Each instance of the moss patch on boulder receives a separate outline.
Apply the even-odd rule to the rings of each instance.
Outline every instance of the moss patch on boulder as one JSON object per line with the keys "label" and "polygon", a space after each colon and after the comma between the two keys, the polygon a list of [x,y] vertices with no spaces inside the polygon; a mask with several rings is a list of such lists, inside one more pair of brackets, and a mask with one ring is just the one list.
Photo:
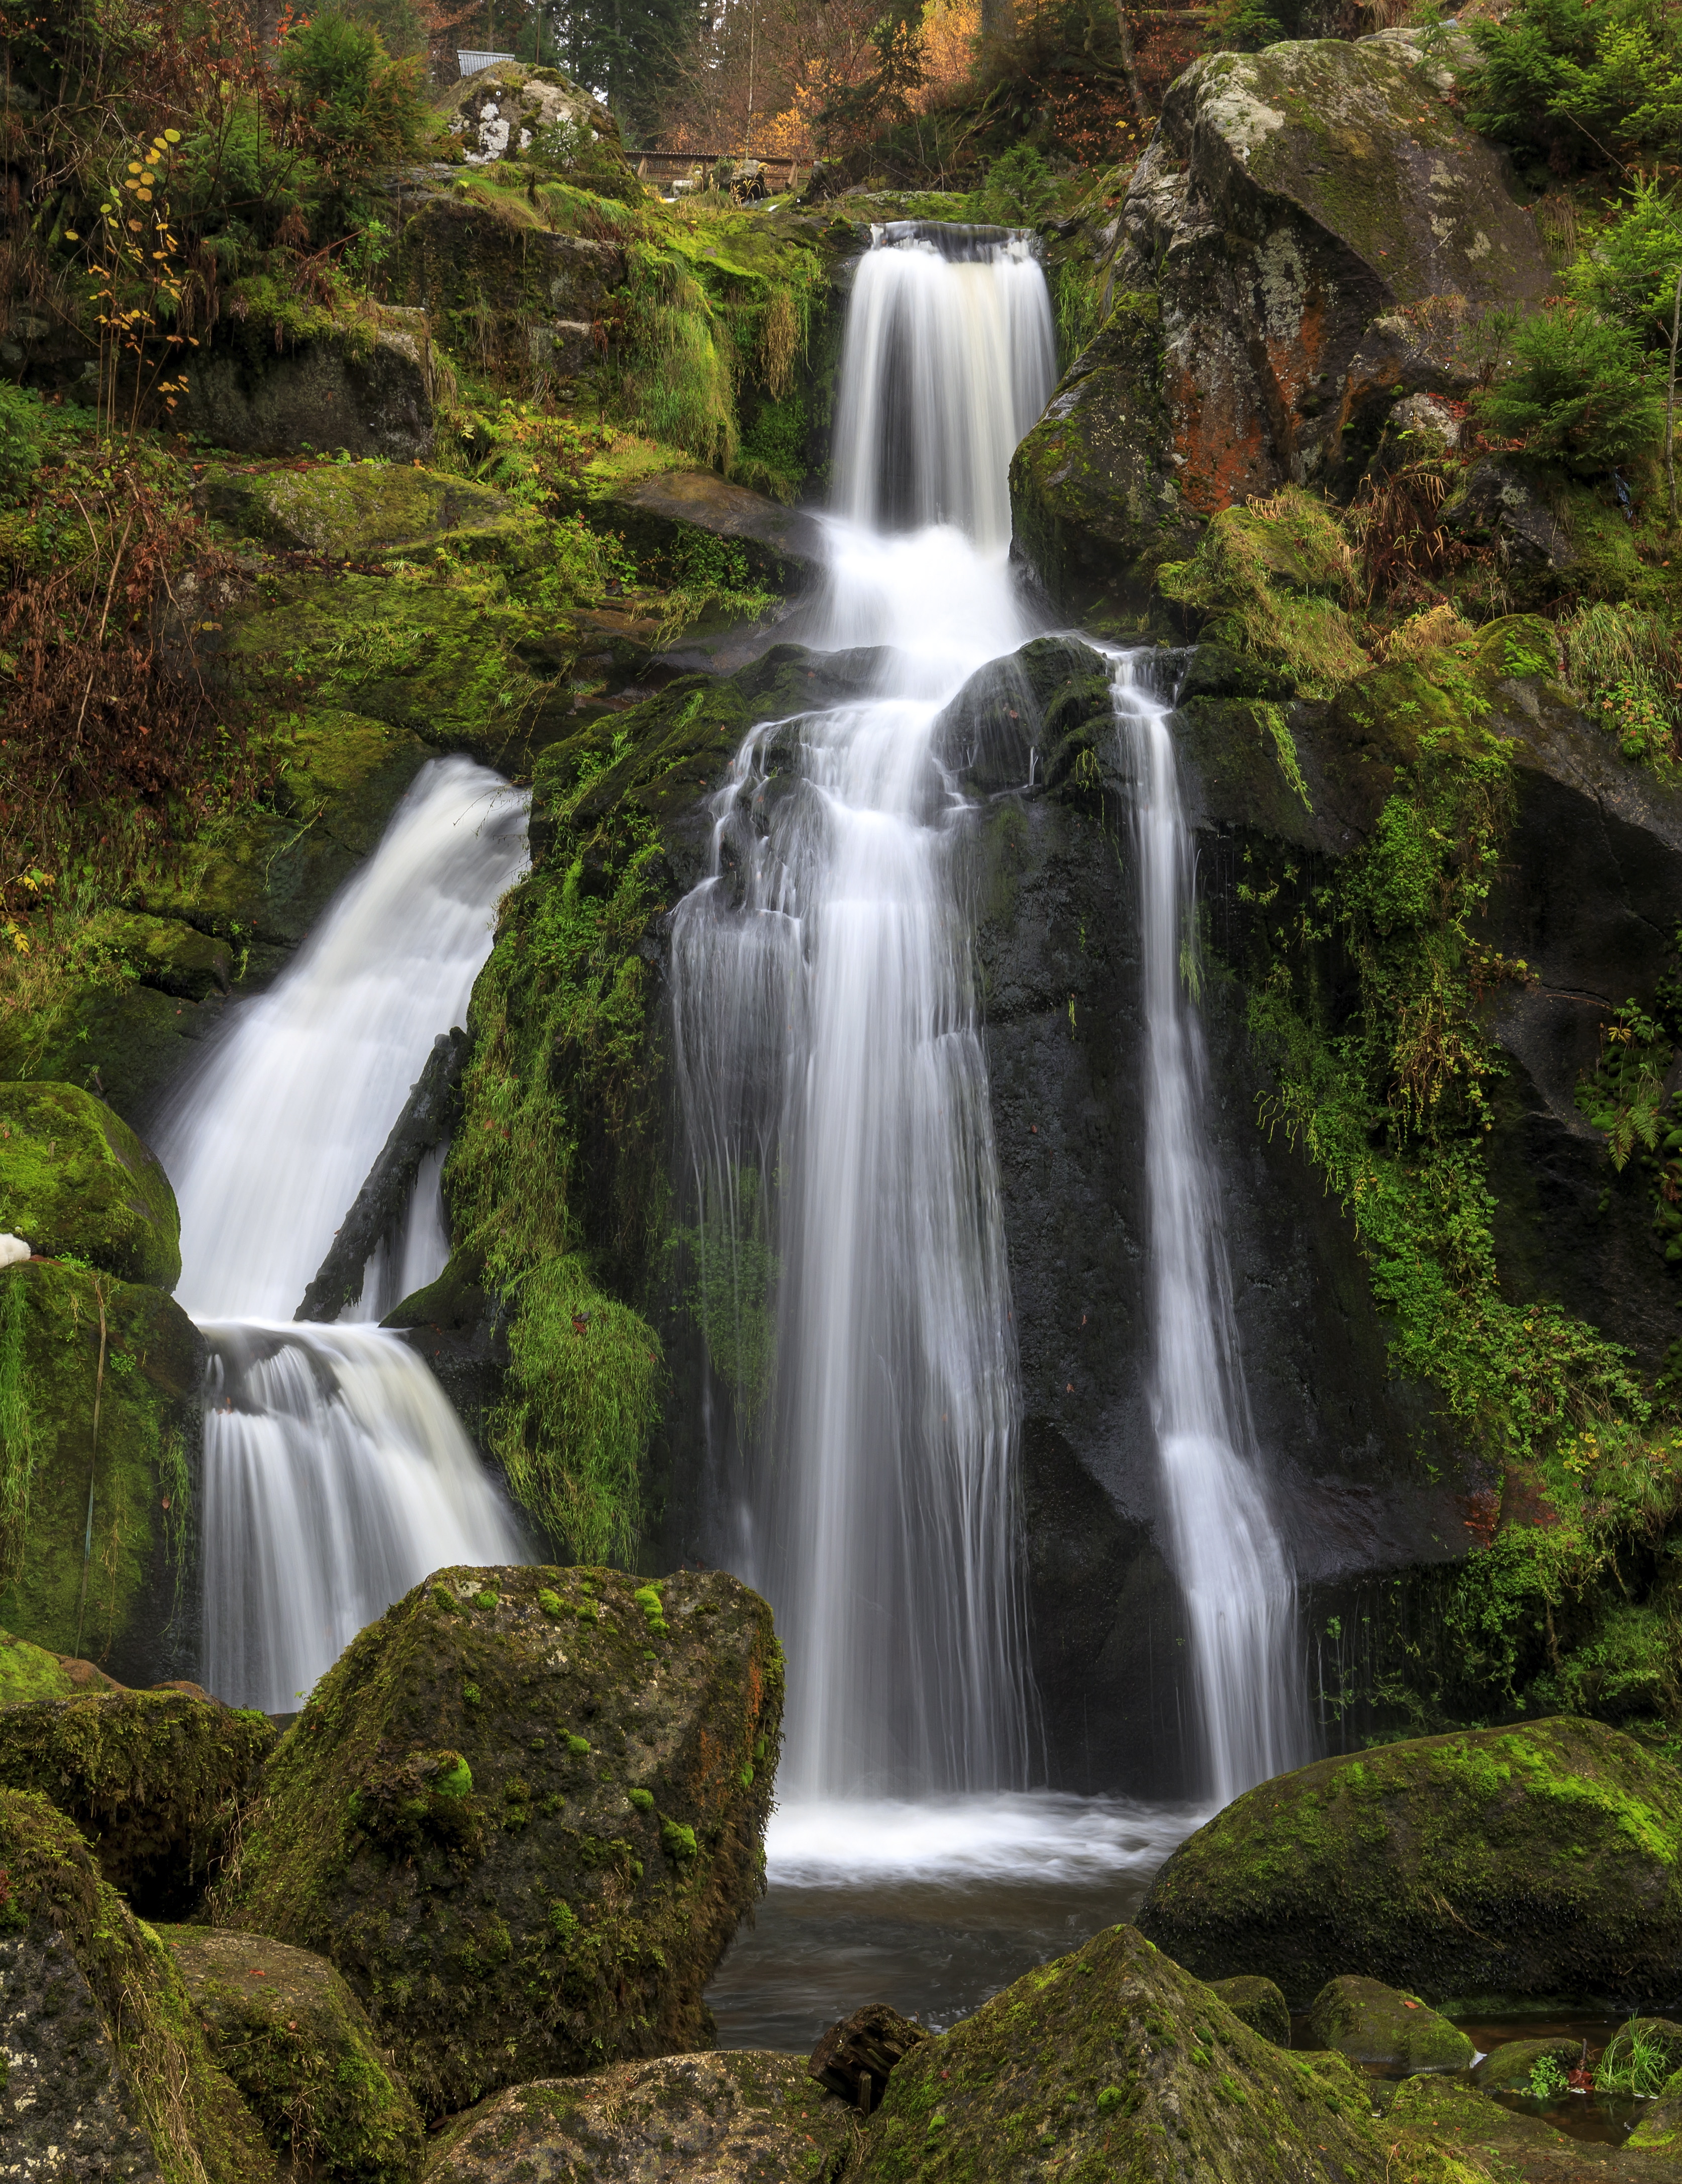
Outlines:
{"label": "moss patch on boulder", "polygon": [[342,1977],[322,1957],[262,1936],[177,1926],[159,1930],[207,2036],[212,2057],[231,2079],[256,2117],[272,2150],[296,2173],[321,2184],[409,2184],[419,2171],[425,2138],[421,2118],[410,2094],[387,2065],[365,2014]]}
{"label": "moss patch on boulder", "polygon": [[1287,2053],[1242,2024],[1212,1992],[1154,1948],[1133,1927],[1109,1928],[1075,1953],[1030,1972],[946,2034],[918,2044],[897,2065],[866,2136],[860,2172],[873,2184],[1021,2183],[1028,2179],[1206,2179],[1206,2184],[1394,2183],[1399,2172],[1422,2183],[1456,2175],[1428,2148],[1376,2133],[1364,2083],[1341,2056]]}
{"label": "moss patch on boulder", "polygon": [[0,1084],[0,1228],[23,1237],[40,1256],[77,1259],[126,1281],[172,1290],[180,1275],[179,1219],[172,1190],[160,1164],[131,1128],[100,1100],[71,1084]]}
{"label": "moss patch on boulder", "polygon": [[1342,2053],[1352,2062],[1388,2076],[1399,2077],[1418,2072],[1469,2068],[1478,2053],[1473,2041],[1417,1997],[1362,1976],[1347,1975],[1329,1981],[1316,1997],[1309,2012],[1310,2026],[1317,2046]]}
{"label": "moss patch on boulder", "polygon": [[810,2081],[800,2058],[780,2053],[741,2051],[623,2064],[585,2077],[524,2085],[495,2095],[450,2126],[427,2174],[428,2184],[500,2184],[513,2176],[588,2176],[593,2184],[637,2184],[648,2176],[705,2179],[710,2184],[825,2184],[839,2176],[854,2139],[850,2108]]}
{"label": "moss patch on boulder", "polygon": [[1284,1994],[1273,1981],[1253,1975],[1241,1976],[1210,1983],[1211,1989],[1240,2021],[1278,2047],[1289,2048],[1291,2044],[1291,2017]]}
{"label": "moss patch on boulder", "polygon": [[1562,2081],[1577,2064],[1582,2051],[1582,2042],[1566,2036],[1505,2042],[1484,2057],[1472,2070],[1472,2082],[1482,2092],[1530,2094],[1540,2068],[1546,2073],[1550,2065]]}
{"label": "moss patch on boulder", "polygon": [[219,1918],[326,1954],[349,1981],[428,2115],[460,2108],[507,2083],[703,2043],[708,2031],[700,1990],[762,1882],[761,1845],[781,1731],[782,1663],[765,1603],[724,1574],[674,1575],[652,1588],[658,1612],[647,1612],[634,1580],[605,1569],[456,1569],[439,1572],[364,1631],[324,1678],[265,1769],[264,1795],[245,1818],[242,1861],[220,1896]]}
{"label": "moss patch on boulder", "polygon": [[[59,2177],[80,2173],[179,2184],[273,2184],[275,2162],[231,2082],[212,2062],[187,1995],[163,1944],[103,1880],[92,1854],[72,1823],[40,1797],[0,1790],[0,1971],[7,1999],[6,2070],[0,2085],[0,2142],[19,2175]],[[77,2157],[84,2148],[99,2165],[84,2170]]]}
{"label": "moss patch on boulder", "polygon": [[276,1739],[267,1716],[179,1692],[158,1691],[53,1698],[0,1713],[0,1786],[42,1794],[74,1820],[98,1859],[103,1874],[145,1916],[179,1916],[192,1908],[223,1846],[234,1806]]}
{"label": "moss patch on boulder", "polygon": [[56,1654],[88,1656],[128,1686],[150,1686],[191,1669],[195,1575],[191,1524],[198,1476],[203,1340],[181,1309],[160,1291],[64,1264],[28,1262],[0,1272],[0,1624]]}
{"label": "moss patch on boulder", "polygon": [[1307,1767],[1249,1791],[1182,1845],[1160,1872],[1139,1913],[1140,1929],[1200,1975],[1217,1978],[1249,1971],[1275,1978],[1295,2007],[1306,2007],[1327,1981],[1354,1970],[1434,1998],[1470,1993],[1612,1995],[1667,1988],[1682,1969],[1682,1778],[1662,1759],[1619,1732],[1587,1720],[1566,1718],[1406,1741]]}
{"label": "moss patch on boulder", "polygon": [[459,560],[525,566],[538,552],[541,526],[529,510],[497,488],[417,465],[365,461],[358,464],[274,466],[208,471],[198,496],[209,514],[242,537],[281,548],[362,562],[394,559],[428,559],[441,547]]}
{"label": "moss patch on boulder", "polygon": [[38,1702],[69,1696],[74,1693],[77,1685],[59,1656],[9,1634],[0,1632],[0,1708],[26,1706]]}

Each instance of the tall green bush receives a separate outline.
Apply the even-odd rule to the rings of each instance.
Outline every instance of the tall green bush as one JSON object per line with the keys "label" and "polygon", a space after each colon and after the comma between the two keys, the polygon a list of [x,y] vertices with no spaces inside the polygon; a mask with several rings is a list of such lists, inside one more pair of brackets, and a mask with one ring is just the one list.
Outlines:
{"label": "tall green bush", "polygon": [[1518,443],[1524,454],[1591,471],[1609,468],[1654,445],[1663,427],[1663,402],[1657,384],[1649,377],[1642,347],[1633,332],[1586,307],[1571,303],[1548,307],[1520,323],[1514,332],[1505,370],[1479,403],[1484,431]]}
{"label": "tall green bush", "polygon": [[376,29],[343,13],[331,9],[307,19],[290,33],[281,50],[280,73],[294,92],[311,153],[341,188],[363,181],[374,170],[415,157],[426,140],[429,116],[415,62],[393,60]]}
{"label": "tall green bush", "polygon": [[1471,87],[1470,117],[1476,127],[1505,141],[1544,151],[1557,169],[1618,165],[1642,154],[1674,159],[1682,147],[1682,16],[1649,0],[1520,0],[1501,21],[1475,21],[1470,31],[1483,62]]}

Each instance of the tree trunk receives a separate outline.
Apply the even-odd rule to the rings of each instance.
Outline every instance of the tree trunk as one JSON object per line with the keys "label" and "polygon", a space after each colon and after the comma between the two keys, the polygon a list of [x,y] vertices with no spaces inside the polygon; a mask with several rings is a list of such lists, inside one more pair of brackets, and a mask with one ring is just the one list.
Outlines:
{"label": "tree trunk", "polygon": [[1677,492],[1674,460],[1674,419],[1679,341],[1679,336],[1682,334],[1682,268],[1678,270],[1673,309],[1673,325],[1669,348],[1666,414],[1665,460],[1668,492],[1670,523],[1674,529],[1678,521]]}
{"label": "tree trunk", "polygon": [[1127,8],[1127,0],[1116,0],[1116,12],[1122,64],[1137,120],[1143,125],[1149,118],[1137,70],[1132,23]]}
{"label": "tree trunk", "polygon": [[1016,29],[1015,0],[981,0],[981,31],[983,42],[989,44],[1006,42],[1014,36]]}

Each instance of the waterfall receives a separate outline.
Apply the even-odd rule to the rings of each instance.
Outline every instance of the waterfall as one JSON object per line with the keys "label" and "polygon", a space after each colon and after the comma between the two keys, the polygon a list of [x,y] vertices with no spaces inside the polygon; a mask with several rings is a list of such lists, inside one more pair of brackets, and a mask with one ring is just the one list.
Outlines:
{"label": "waterfall", "polygon": [[843,348],[823,644],[891,645],[874,695],[753,730],[714,803],[711,872],[678,906],[672,924],[675,1038],[705,1325],[715,1365],[734,1386],[737,1446],[723,1453],[724,1558],[771,1597],[789,1661],[784,1797],[989,1790],[1025,1780],[1030,1739],[1014,1471],[1018,1406],[1009,1284],[967,926],[952,872],[963,803],[930,748],[939,709],[974,670],[1028,635],[1009,567],[1008,460],[1050,393],[1055,359],[1044,279],[1021,237],[901,225],[878,230],[858,269]]}
{"label": "waterfall", "polygon": [[1138,678],[1131,655],[1114,670],[1115,708],[1134,797],[1146,1037],[1145,1158],[1155,1333],[1152,1402],[1178,1574],[1186,1599],[1210,1791],[1222,1805],[1256,1782],[1300,1763],[1309,1755],[1306,1723],[1295,1669],[1295,1585],[1260,1476],[1234,1314],[1218,1184],[1203,1133],[1204,1051],[1198,1004],[1194,848],[1182,806],[1167,709]]}
{"label": "waterfall", "polygon": [[427,764],[397,811],[376,854],[335,899],[315,933],[268,993],[248,1004],[190,1085],[157,1141],[182,1212],[182,1300],[211,1343],[200,1535],[204,1582],[204,1681],[228,1702],[288,1710],[362,1626],[432,1568],[455,1562],[497,1563],[526,1559],[526,1544],[433,1377],[406,1343],[370,1323],[401,1295],[440,1273],[448,1248],[439,1188],[441,1157],[423,1161],[404,1233],[373,1255],[351,1324],[300,1326],[290,1319],[442,1030],[463,1021],[473,980],[490,950],[496,901],[524,866],[526,801],[489,771],[459,756]]}

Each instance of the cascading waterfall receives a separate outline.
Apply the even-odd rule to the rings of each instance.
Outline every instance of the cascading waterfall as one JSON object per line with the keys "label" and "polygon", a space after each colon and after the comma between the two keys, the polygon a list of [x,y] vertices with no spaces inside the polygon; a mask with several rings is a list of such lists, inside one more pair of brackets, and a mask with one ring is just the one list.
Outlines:
{"label": "cascading waterfall", "polygon": [[1115,710],[1133,786],[1146,1035],[1146,1170],[1155,1329],[1153,1408],[1178,1573],[1188,1609],[1210,1790],[1222,1805],[1255,1783],[1299,1763],[1308,1755],[1307,1727],[1295,1667],[1295,1586],[1260,1479],[1233,1308],[1218,1182],[1203,1134],[1204,1049],[1195,991],[1196,952],[1194,848],[1182,805],[1167,708],[1138,677],[1134,656],[1121,659],[1114,671]]}
{"label": "cascading waterfall", "polygon": [[399,1296],[439,1273],[448,1249],[439,1194],[440,1157],[423,1162],[404,1234],[370,1260],[351,1324],[300,1326],[290,1319],[443,1028],[463,1021],[474,978],[490,950],[495,903],[525,864],[525,800],[482,766],[454,757],[428,764],[398,811],[376,855],[339,894],[309,941],[269,993],[248,1005],[189,1089],[158,1142],[182,1212],[183,1301],[211,1342],[200,1539],[204,1575],[203,1680],[230,1702],[290,1708],[361,1627],[431,1569],[454,1562],[497,1563],[525,1559],[525,1541],[428,1368],[400,1338],[369,1323]]}
{"label": "cascading waterfall", "polygon": [[755,730],[714,805],[713,872],[681,904],[674,922],[675,1025],[713,1358],[734,1382],[745,1451],[724,1495],[734,1522],[725,1558],[771,1598],[789,1660],[784,1798],[995,1789],[1024,1780],[1029,1745],[1013,1468],[1018,1407],[1008,1279],[968,937],[950,870],[961,801],[930,749],[939,708],[977,667],[1027,636],[1009,568],[1008,460],[1050,393],[1055,356],[1044,276],[1020,237],[899,226],[879,231],[859,268],[843,350],[825,644],[889,644],[877,696]]}

